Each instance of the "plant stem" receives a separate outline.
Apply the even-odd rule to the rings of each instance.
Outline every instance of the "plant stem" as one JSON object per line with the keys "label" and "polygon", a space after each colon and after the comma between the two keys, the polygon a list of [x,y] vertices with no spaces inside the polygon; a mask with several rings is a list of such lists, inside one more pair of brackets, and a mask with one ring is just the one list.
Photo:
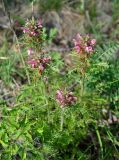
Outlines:
{"label": "plant stem", "polygon": [[62,132],[63,128],[64,118],[64,108],[61,108],[61,118],[60,129]]}
{"label": "plant stem", "polygon": [[31,2],[32,10],[32,19],[34,19],[34,1]]}
{"label": "plant stem", "polygon": [[96,132],[98,139],[101,150],[101,157],[103,160],[103,146],[100,134],[98,129],[96,129]]}
{"label": "plant stem", "polygon": [[81,98],[83,96],[84,90],[84,77],[85,79],[84,75],[81,80],[81,90],[80,94],[81,92]]}

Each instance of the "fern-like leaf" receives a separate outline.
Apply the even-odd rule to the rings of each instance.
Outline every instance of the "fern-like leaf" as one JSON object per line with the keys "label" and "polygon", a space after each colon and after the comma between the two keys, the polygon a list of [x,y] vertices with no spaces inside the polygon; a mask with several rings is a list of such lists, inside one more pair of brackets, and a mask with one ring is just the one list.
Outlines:
{"label": "fern-like leaf", "polygon": [[118,52],[119,48],[119,43],[115,43],[113,44],[107,45],[103,45],[103,48],[99,47],[98,48],[98,53],[101,55],[98,55],[97,61],[108,61],[115,60],[117,56],[116,53]]}

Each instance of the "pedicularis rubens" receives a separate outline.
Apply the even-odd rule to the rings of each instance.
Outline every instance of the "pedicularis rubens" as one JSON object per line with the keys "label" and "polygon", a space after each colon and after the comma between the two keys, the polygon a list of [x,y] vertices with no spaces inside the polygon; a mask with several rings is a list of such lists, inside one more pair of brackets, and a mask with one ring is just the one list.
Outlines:
{"label": "pedicularis rubens", "polygon": [[[93,89],[92,85],[100,81],[95,81],[95,77],[90,75],[91,72],[99,73],[98,70],[95,71],[95,67],[100,67],[100,64],[92,65],[93,58],[95,58],[95,54],[94,48],[96,44],[96,40],[91,38],[89,35],[82,35],[78,33],[75,39],[73,39],[74,46],[69,55],[71,62],[69,66],[65,63],[65,59],[61,58],[61,54],[53,51],[46,52],[47,39],[49,42],[48,36],[46,36],[45,30],[40,19],[36,21],[33,17],[31,20],[27,20],[25,24],[22,28],[23,32],[23,45],[27,54],[26,63],[26,68],[29,74],[30,83],[23,86],[18,97],[18,105],[10,109],[5,108],[2,113],[4,116],[0,125],[2,129],[0,133],[0,142],[3,146],[1,151],[2,159],[21,159],[25,160],[30,159],[38,160],[61,159],[90,159],[92,151],[96,149],[97,154],[97,147],[100,143],[100,147],[102,146],[97,128],[95,134],[95,126],[98,127],[98,121],[100,116],[100,112],[95,112],[103,106],[107,100],[102,97],[100,99],[100,94]],[[91,145],[90,145],[86,139],[91,140]],[[100,142],[97,142],[97,136]],[[93,82],[91,86],[90,82]],[[10,118],[7,118],[9,114]],[[83,141],[85,145],[82,145]],[[98,136],[95,135],[97,132]]]}
{"label": "pedicularis rubens", "polygon": [[89,35],[85,35],[83,36],[78,33],[76,36],[75,40],[74,38],[73,41],[75,46],[74,47],[74,51],[73,56],[74,54],[75,59],[77,62],[76,66],[79,68],[80,74],[84,74],[86,69],[89,65],[89,59],[94,52],[94,48],[96,44],[96,39],[91,39]]}
{"label": "pedicularis rubens", "polygon": [[[119,155],[118,149],[119,147],[119,136],[118,132],[119,112],[118,106],[119,102],[119,64],[114,64],[111,60],[111,55],[117,52],[119,48],[119,44],[113,46],[109,45],[109,46],[104,45],[104,49],[101,47],[97,47],[98,51],[96,54],[95,50],[96,40],[89,35],[88,34],[84,35],[78,33],[72,41],[74,46],[68,54],[62,55],[56,51],[49,51],[47,47],[52,40],[53,36],[56,32],[56,30],[51,29],[48,36],[46,34],[46,30],[43,26],[41,19],[36,20],[33,18],[26,21],[25,25],[21,27],[23,32],[21,36],[23,48],[19,49],[24,70],[25,69],[28,82],[22,86],[19,94],[16,99],[16,103],[13,107],[9,107],[0,101],[0,159],[3,160],[87,160],[96,159],[103,160],[118,159]],[[12,66],[15,62],[18,69],[18,61],[17,56],[15,56],[12,63],[13,54],[9,54],[9,59],[4,61],[5,71],[14,77],[12,79],[14,84],[18,85],[14,79],[18,74],[23,76],[23,72],[12,69]],[[45,6],[46,2],[50,2],[53,7],[54,1],[60,2],[62,0],[39,0],[40,5],[43,1]],[[1,53],[6,52],[6,43],[2,48]],[[32,13],[34,9],[33,3],[38,3],[34,0],[30,0],[32,3]],[[3,100],[6,96],[7,95],[2,95]],[[11,97],[7,96],[11,102]],[[17,37],[16,36],[17,44],[18,42]],[[15,96],[17,91],[16,89]]]}
{"label": "pedicularis rubens", "polygon": [[[41,75],[44,70],[46,69],[47,65],[49,65],[52,60],[51,56],[48,56],[48,52],[47,54],[43,52],[44,48],[44,43],[46,40],[46,34],[45,34],[41,19],[40,19],[36,21],[33,17],[32,20],[27,20],[24,27],[22,27],[24,35],[24,44],[27,48],[28,58],[28,63],[26,64],[30,65],[31,68],[36,70],[37,69],[40,75]],[[78,32],[75,39],[73,39],[74,44],[74,48],[72,54],[74,54],[76,56],[76,60],[78,58],[80,66],[80,73],[84,73],[86,68],[88,65],[88,61],[87,61],[94,52],[94,48],[96,43],[96,40],[95,39],[91,39],[89,35],[80,35]],[[74,97],[72,92],[62,93],[64,92],[60,89],[56,91],[56,100],[60,105],[62,107],[76,103],[77,98],[75,96]],[[75,68],[77,68],[78,65],[75,64]]]}
{"label": "pedicularis rubens", "polygon": [[27,48],[28,56],[28,63],[31,67],[32,68],[37,69],[40,74],[42,74],[43,70],[47,67],[47,64],[49,64],[51,60],[51,57],[46,55],[44,55],[43,50],[42,51],[44,43],[46,35],[45,35],[42,24],[41,19],[40,19],[36,21],[35,20],[33,17],[32,20],[27,20],[25,25],[26,26],[22,27],[24,35],[24,44]]}
{"label": "pedicularis rubens", "polygon": [[[27,46],[28,60],[28,64],[32,70],[38,70],[37,74],[40,78],[41,77],[43,76],[42,80],[46,82],[46,78],[47,80],[47,84],[45,83],[47,90],[46,92],[50,92],[51,96],[52,95],[52,91],[54,87],[49,83],[48,82],[48,74],[44,74],[44,71],[48,69],[49,75],[51,77],[50,65],[53,60],[49,53],[44,52],[45,48],[46,36],[42,23],[40,19],[36,21],[33,19],[31,20],[28,20],[23,28],[24,38],[24,44],[26,48]],[[60,129],[63,130],[64,118],[64,108],[66,107],[75,105],[78,101],[79,97],[83,95],[84,85],[83,79],[86,70],[89,65],[89,61],[88,60],[94,52],[94,47],[96,43],[96,39],[91,39],[89,35],[80,35],[79,32],[74,40],[73,38],[74,46],[74,47],[71,53],[71,56],[75,57],[74,61],[75,63],[75,59],[78,60],[75,64],[74,66],[77,71],[79,70],[82,78],[81,79],[80,95],[76,96],[73,94],[76,94],[71,91],[66,89],[67,88],[67,84],[64,85],[62,81],[61,86],[54,91],[55,93],[53,98],[60,107],[61,109],[61,122]],[[53,79],[57,79],[55,80],[56,86],[58,83],[58,76],[57,76],[53,74]],[[72,79],[68,80],[71,81],[71,80]],[[44,79],[45,76],[45,81]]]}

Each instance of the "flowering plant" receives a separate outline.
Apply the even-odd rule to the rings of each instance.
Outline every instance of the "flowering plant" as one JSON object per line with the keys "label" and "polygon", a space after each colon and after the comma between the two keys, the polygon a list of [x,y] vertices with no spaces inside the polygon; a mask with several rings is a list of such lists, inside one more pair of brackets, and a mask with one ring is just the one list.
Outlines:
{"label": "flowering plant", "polygon": [[91,39],[89,35],[87,35],[83,36],[78,33],[76,36],[75,40],[74,38],[73,40],[75,47],[74,48],[77,53],[81,55],[82,55],[82,54],[87,56],[88,58],[94,51],[94,47],[96,43],[96,39]]}
{"label": "flowering plant", "polygon": [[86,70],[90,64],[89,61],[91,60],[89,59],[94,52],[95,52],[94,48],[96,44],[96,39],[92,39],[89,35],[82,35],[78,33],[79,34],[77,34],[75,39],[73,39],[74,45],[74,47],[72,55],[74,59],[75,67],[80,73],[82,75],[84,75]]}
{"label": "flowering plant", "polygon": [[45,39],[45,34],[43,28],[41,19],[40,19],[36,21],[35,20],[33,17],[31,20],[27,20],[24,27],[22,27],[22,28],[24,35],[24,42],[26,47],[27,47],[31,46],[30,47],[35,49],[36,51],[40,51],[43,45],[43,43]]}
{"label": "flowering plant", "polygon": [[62,90],[57,90],[56,95],[56,100],[60,105],[62,107],[66,106],[64,105],[70,106],[68,105],[72,105],[76,102],[77,98],[78,97],[73,96],[73,93],[71,92],[69,92],[65,94],[64,95]]}
{"label": "flowering plant", "polygon": [[[95,64],[93,60],[94,65],[91,64],[95,50],[96,40],[91,38],[89,35],[82,35],[78,34],[74,40],[74,47],[70,54],[73,58],[70,68],[66,67],[67,66],[59,53],[54,51],[48,52],[44,52],[46,42],[43,24],[42,25],[41,20],[32,19],[27,21],[24,27],[22,27],[23,33],[23,45],[27,54],[26,64],[30,78],[35,81],[31,81],[30,85],[26,84],[23,85],[21,90],[17,99],[18,104],[10,109],[5,105],[0,115],[3,115],[0,123],[1,133],[0,131],[1,159],[21,159],[25,160],[30,159],[38,160],[53,159],[90,159],[92,151],[97,151],[97,146],[100,145],[101,151],[103,150],[100,138],[99,129],[100,125],[102,125],[100,120],[101,116],[101,108],[107,104],[107,98],[103,97],[105,93],[102,89],[102,84],[100,72],[106,71],[103,76],[107,76],[107,65]],[[118,119],[113,116],[114,121],[118,123]],[[90,140],[91,146],[89,148],[89,143],[86,139]],[[107,143],[107,139],[103,139],[103,141]],[[113,88],[116,89],[118,84]],[[82,152],[82,145],[84,150]],[[62,75],[62,69],[64,73]]]}
{"label": "flowering plant", "polygon": [[44,56],[43,49],[44,42],[45,40],[45,36],[46,36],[44,32],[44,29],[43,28],[41,19],[39,19],[36,21],[33,17],[31,20],[27,20],[24,27],[22,27],[22,28],[24,35],[24,43],[25,47],[28,47],[27,51],[28,55],[28,63],[31,67],[33,69],[37,69],[40,75],[47,66],[50,62],[51,61],[51,57],[49,56]]}

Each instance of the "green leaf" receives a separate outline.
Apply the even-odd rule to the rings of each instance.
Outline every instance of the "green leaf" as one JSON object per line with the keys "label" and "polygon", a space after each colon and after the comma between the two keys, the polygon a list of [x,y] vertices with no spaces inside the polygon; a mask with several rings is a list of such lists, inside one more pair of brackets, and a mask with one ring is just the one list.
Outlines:
{"label": "green leaf", "polygon": [[8,147],[8,144],[4,143],[1,139],[0,141],[1,145],[5,148]]}
{"label": "green leaf", "polygon": [[40,135],[41,134],[43,133],[43,128],[38,128],[37,131]]}

